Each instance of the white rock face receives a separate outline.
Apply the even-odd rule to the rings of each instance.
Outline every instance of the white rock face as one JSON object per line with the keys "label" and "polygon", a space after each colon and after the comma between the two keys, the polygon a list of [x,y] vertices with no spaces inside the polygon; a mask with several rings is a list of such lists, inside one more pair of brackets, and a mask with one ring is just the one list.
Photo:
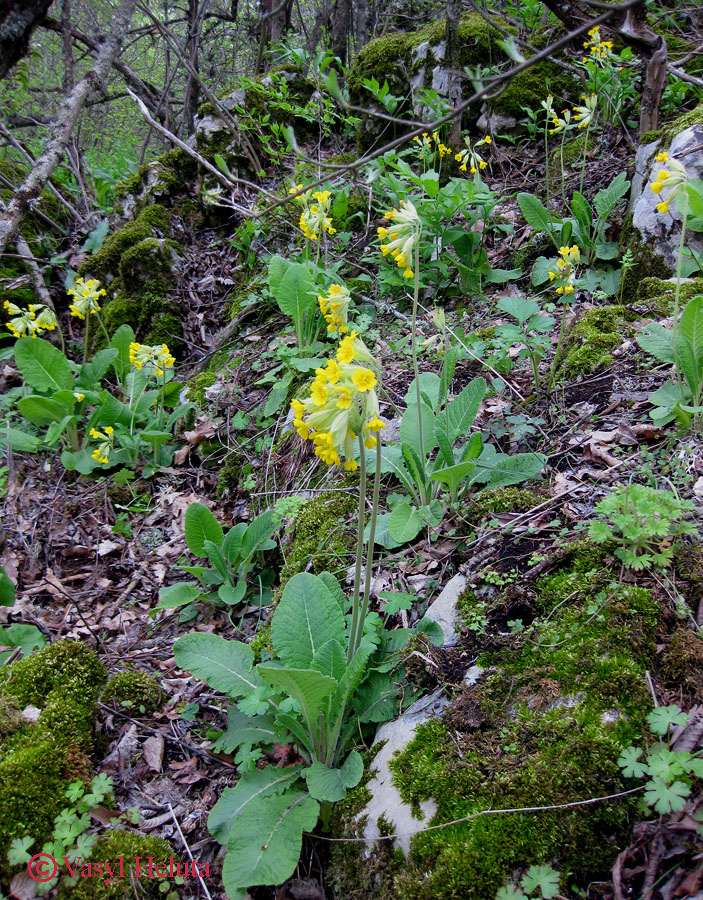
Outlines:
{"label": "white rock face", "polygon": [[[657,203],[669,196],[666,188],[661,195],[655,195],[648,186],[659,170],[667,167],[666,163],[657,163],[655,158],[660,146],[658,142],[653,142],[638,149],[635,162],[636,170],[633,180],[630,208],[633,214],[633,225],[646,245],[666,263],[673,271],[676,266],[683,217],[675,201],[670,204],[668,214],[660,214],[656,208]],[[675,136],[668,150],[669,155],[683,164],[690,178],[703,178],[703,125],[693,125]],[[703,253],[703,234],[688,231],[684,242],[697,254]]]}
{"label": "white rock face", "polygon": [[[420,804],[424,819],[415,818],[411,807],[404,803],[397,789],[393,784],[389,763],[396,751],[402,751],[413,738],[418,725],[441,714],[449,704],[449,700],[443,696],[441,689],[418,700],[402,715],[390,722],[385,723],[378,729],[374,743],[386,742],[376,756],[371,766],[372,777],[367,785],[372,798],[357,816],[357,821],[366,816],[364,836],[369,842],[366,855],[370,855],[372,842],[380,836],[378,821],[379,817],[392,824],[394,833],[399,836],[392,842],[407,855],[412,836],[422,829],[438,808],[432,799]],[[467,583],[466,577],[458,574],[451,579],[427,611],[426,616],[441,626],[444,635],[443,648],[454,646],[458,640],[456,632],[457,616],[456,603]]]}
{"label": "white rock face", "polygon": [[[394,832],[400,836],[393,841],[395,847],[400,847],[407,856],[412,836],[422,829],[438,808],[432,799],[419,805],[426,817],[422,820],[415,818],[411,807],[403,802],[397,789],[392,782],[392,774],[388,765],[396,751],[402,751],[412,739],[419,724],[439,715],[450,702],[439,691],[420,699],[398,718],[381,726],[377,733],[374,744],[386,741],[385,745],[377,754],[371,766],[372,777],[367,785],[372,798],[358,815],[357,820],[367,817],[363,835],[370,844],[380,836],[378,820],[382,815],[385,821],[392,824]],[[371,849],[369,845],[367,856]]]}

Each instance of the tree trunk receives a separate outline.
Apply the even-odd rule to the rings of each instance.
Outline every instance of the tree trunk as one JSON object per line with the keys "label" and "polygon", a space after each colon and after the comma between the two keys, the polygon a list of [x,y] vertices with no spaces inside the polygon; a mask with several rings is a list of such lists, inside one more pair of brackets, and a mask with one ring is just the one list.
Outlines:
{"label": "tree trunk", "polygon": [[27,53],[32,32],[46,14],[53,0],[0,0],[0,78],[4,77],[15,64]]}
{"label": "tree trunk", "polygon": [[346,65],[348,50],[348,41],[351,25],[351,0],[336,0],[333,10],[332,17],[330,37],[331,50],[341,61],[342,65]]}
{"label": "tree trunk", "polygon": [[290,29],[291,19],[292,0],[261,0],[261,27],[259,47],[255,70],[258,75],[264,68],[264,58],[266,51],[280,42],[286,32]]}
{"label": "tree trunk", "polygon": [[120,51],[125,32],[133,15],[137,0],[123,0],[113,20],[112,33],[102,45],[94,67],[74,88],[64,102],[58,115],[48,143],[36,162],[35,166],[8,204],[0,216],[0,254],[13,238],[31,201],[39,197],[47,181],[63,156],[90,92],[102,88],[115,58]]}
{"label": "tree trunk", "polygon": [[200,0],[188,0],[188,9],[187,22],[188,32],[183,56],[190,62],[192,68],[189,72],[184,101],[183,117],[179,131],[179,136],[188,135],[194,133],[194,122],[199,104],[199,83],[194,73],[199,73],[199,49],[202,18],[200,12]]}
{"label": "tree trunk", "polygon": [[[452,108],[458,107],[463,100],[462,85],[460,70],[460,38],[459,31],[460,9],[460,0],[447,0],[446,7],[446,40],[445,65],[448,71],[448,98]],[[448,141],[453,147],[458,147],[461,139],[461,116],[457,116],[453,121]]]}

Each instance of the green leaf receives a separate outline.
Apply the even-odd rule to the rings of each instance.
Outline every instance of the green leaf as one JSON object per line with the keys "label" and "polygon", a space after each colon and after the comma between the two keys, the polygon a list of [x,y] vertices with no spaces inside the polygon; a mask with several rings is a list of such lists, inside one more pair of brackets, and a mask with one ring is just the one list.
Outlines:
{"label": "green leaf", "polygon": [[398,705],[398,689],[395,683],[396,679],[394,675],[372,671],[359,689],[354,699],[354,708],[362,723],[377,723],[387,721],[396,714]]}
{"label": "green leaf", "polygon": [[235,698],[243,696],[263,685],[262,680],[253,666],[254,656],[249,645],[236,641],[229,641],[217,635],[202,633],[190,633],[178,639],[174,646],[174,656],[178,666],[191,672],[208,683],[213,688]]}
{"label": "green leaf", "polygon": [[487,389],[486,381],[482,378],[475,378],[452,400],[448,403],[445,409],[438,414],[436,428],[444,432],[452,445],[458,438],[468,433],[470,427],[474,420],[480,404],[484,397]]}
{"label": "green leaf", "polygon": [[53,422],[61,421],[65,416],[67,411],[64,405],[51,399],[36,395],[30,395],[19,400],[17,404],[17,408],[23,417],[28,421],[37,426],[46,426]]}
{"label": "green leaf", "polygon": [[345,797],[348,789],[357,786],[363,774],[363,761],[357,751],[351,751],[341,768],[331,768],[320,762],[316,762],[302,773],[307,783],[309,793],[314,799],[325,802],[337,802]]}
{"label": "green leaf", "polygon": [[553,221],[549,212],[537,197],[531,194],[524,192],[520,192],[517,196],[518,204],[525,220],[530,225],[537,231],[551,234]]}
{"label": "green leaf", "polygon": [[320,648],[330,640],[334,640],[344,646],[345,640],[345,627],[343,614],[339,605],[320,578],[308,573],[298,573],[286,583],[278,606],[273,616],[271,626],[272,642],[278,656],[283,663],[294,668],[305,669],[309,667]]}
{"label": "green leaf", "polygon": [[625,172],[621,172],[611,183],[608,187],[597,192],[593,201],[593,206],[600,219],[607,220],[610,212],[619,199],[625,196],[629,190],[630,184]]}
{"label": "green leaf", "polygon": [[214,752],[232,754],[240,747],[246,745],[271,745],[280,737],[279,733],[265,716],[248,716],[236,707],[230,706],[227,713],[227,729],[214,742],[210,749]]}
{"label": "green leaf", "polygon": [[670,705],[662,707],[658,707],[651,711],[647,717],[650,728],[653,733],[660,735],[665,735],[671,725],[680,726],[678,725],[686,726],[689,722],[689,716],[685,713],[676,705]]}
{"label": "green leaf", "polygon": [[646,763],[638,761],[643,752],[641,748],[630,746],[623,750],[618,759],[618,765],[623,771],[623,775],[628,778],[633,777],[641,778],[647,771],[647,767]]}
{"label": "green leaf", "polygon": [[272,509],[265,512],[254,519],[248,527],[243,537],[240,554],[243,560],[247,560],[252,555],[259,550],[272,549],[272,544],[266,543],[277,527],[274,517],[274,512]]}
{"label": "green leaf", "polygon": [[12,427],[0,428],[0,446],[5,447],[9,447],[18,452],[28,452],[32,453],[37,451],[41,442],[36,436]]}
{"label": "green leaf", "polygon": [[[418,416],[418,408],[416,402],[411,402],[402,417],[399,434],[400,443],[408,445],[420,456],[420,448]],[[433,411],[426,403],[422,402],[421,406],[422,422],[423,450],[426,457],[431,452],[435,445],[434,431],[435,427],[435,417]]]}
{"label": "green leaf", "polygon": [[417,510],[406,501],[397,505],[391,512],[388,525],[390,534],[393,540],[401,544],[405,543],[415,538],[424,527],[424,521]]}
{"label": "green leaf", "polygon": [[522,270],[519,268],[510,269],[510,270],[499,268],[491,268],[486,276],[486,280],[488,283],[499,284],[503,284],[509,281],[520,278],[522,274]]}
{"label": "green leaf", "polygon": [[227,840],[228,853],[223,867],[222,876],[225,889],[230,897],[233,890],[253,885],[279,884],[292,875],[299,862],[303,831],[310,831],[315,827],[319,814],[319,804],[308,793],[300,791],[289,791],[283,794],[259,798],[244,808],[233,824]]}
{"label": "green leaf", "polygon": [[246,580],[241,578],[234,587],[227,583],[222,585],[218,588],[218,597],[226,606],[238,606],[242,601],[246,593]]}
{"label": "green leaf", "polygon": [[[375,537],[375,545],[391,551],[401,545],[392,536],[390,532],[390,521],[391,513],[388,512],[377,515]],[[368,542],[370,531],[370,522],[367,522],[364,532],[364,540]]]}
{"label": "green leaf", "polygon": [[466,476],[476,468],[476,463],[473,461],[467,461],[449,467],[445,467],[434,471],[430,476],[431,480],[437,481],[447,486],[454,497],[461,482]]}
{"label": "green leaf", "polygon": [[[46,643],[44,636],[36,626],[27,624],[14,623],[4,628],[0,628],[0,645],[8,646],[13,648],[20,647],[23,658],[27,656],[34,650],[42,649]],[[0,666],[11,655],[12,651],[0,652]]]}
{"label": "green leaf", "polygon": [[686,306],[681,316],[679,328],[680,333],[691,345],[695,361],[699,372],[703,366],[703,296],[699,295],[691,299]]}
{"label": "green leaf", "polygon": [[282,690],[299,704],[304,717],[308,734],[314,737],[318,722],[318,715],[325,701],[338,687],[337,680],[312,669],[306,669],[285,667],[272,663],[261,663],[257,668],[259,675],[274,687]]}
{"label": "green leaf", "polygon": [[156,609],[174,608],[182,606],[192,602],[202,595],[203,591],[201,586],[193,582],[182,582],[166,587],[161,588],[159,592],[159,600]]}
{"label": "green leaf", "polygon": [[87,475],[91,473],[96,469],[101,469],[103,465],[93,459],[90,453],[86,450],[76,451],[77,452],[67,451],[61,452],[61,462],[68,471],[76,471],[82,474]]}
{"label": "green leaf", "polygon": [[342,644],[335,640],[330,640],[320,647],[311,664],[311,668],[333,678],[338,682],[343,677],[346,667],[346,657]]}
{"label": "green leaf", "polygon": [[89,362],[85,363],[81,368],[76,383],[76,387],[96,388],[101,380],[105,375],[110,365],[119,355],[119,351],[115,348],[111,347],[98,351]]}
{"label": "green leaf", "polygon": [[[421,393],[427,396],[433,409],[437,408],[439,400],[441,378],[432,372],[426,372],[419,375]],[[404,401],[407,406],[417,403],[416,379],[413,379],[405,393]]]}
{"label": "green leaf", "polygon": [[664,327],[658,323],[652,323],[636,338],[641,348],[663,362],[673,364],[675,355],[674,352],[673,331]]}
{"label": "green leaf", "polygon": [[254,769],[243,774],[235,787],[225,789],[212,809],[208,818],[208,830],[221,845],[226,843],[232,824],[249,805],[268,795],[279,794],[288,789],[300,774],[300,767],[281,769],[274,766],[269,766],[264,769]]}
{"label": "green leaf", "polygon": [[241,548],[243,537],[247,530],[246,523],[238,523],[229,530],[225,536],[222,545],[222,552],[227,561],[233,566],[237,566],[241,558]]}
{"label": "green leaf", "polygon": [[201,503],[195,502],[188,507],[185,516],[185,538],[189,549],[196,557],[206,557],[204,541],[209,540],[219,547],[223,545],[224,537],[223,531],[212,512]]}
{"label": "green leaf", "polygon": [[544,900],[551,900],[559,894],[559,874],[550,865],[531,865],[522,878],[520,884],[525,893],[532,895],[538,888]]}
{"label": "green leaf", "polygon": [[336,577],[329,572],[323,571],[317,576],[324,583],[331,595],[337,602],[343,612],[347,606],[347,599],[345,594]]}
{"label": "green leaf", "polygon": [[[130,348],[130,344],[135,341],[135,335],[133,329],[126,323],[121,325],[115,332],[110,343],[110,348],[118,350],[118,355],[117,359],[125,366],[129,365]],[[121,367],[114,365],[116,370]]]}
{"label": "green leaf", "polygon": [[73,380],[70,364],[63,353],[47,341],[41,338],[21,338],[15,343],[14,354],[17,367],[25,383],[40,391],[54,391],[68,387]]}
{"label": "green leaf", "polygon": [[554,260],[540,255],[536,260],[533,266],[531,277],[532,285],[536,287],[543,284],[549,280],[549,270],[554,271],[556,264]]}
{"label": "green leaf", "polygon": [[546,455],[538,453],[521,453],[509,456],[505,454],[495,454],[491,460],[478,459],[478,468],[483,469],[483,477],[488,473],[488,485],[492,488],[516,484],[538,475],[542,470],[546,462]]}
{"label": "green leaf", "polygon": [[658,814],[662,815],[672,812],[684,810],[687,797],[691,794],[691,788],[679,780],[670,785],[660,778],[654,778],[646,783],[644,799],[648,806],[653,806]]}
{"label": "green leaf", "polygon": [[14,606],[16,593],[14,584],[2,566],[0,566],[0,606]]}
{"label": "green leaf", "polygon": [[525,893],[518,887],[513,884],[509,884],[499,889],[496,895],[496,900],[527,900]]}
{"label": "green leaf", "polygon": [[304,264],[291,262],[280,257],[273,257],[269,266],[269,287],[281,311],[290,317],[297,326],[304,321],[306,316],[316,311],[317,307],[317,292],[314,280],[309,270]]}
{"label": "green leaf", "polygon": [[274,384],[266,402],[263,413],[264,417],[269,417],[278,411],[285,402],[288,396],[289,389],[293,378],[293,373],[289,373]]}
{"label": "green leaf", "polygon": [[516,297],[504,297],[499,300],[497,304],[497,308],[502,311],[507,313],[517,320],[519,324],[523,324],[534,315],[538,314],[540,310],[539,305],[534,301],[526,298]]}

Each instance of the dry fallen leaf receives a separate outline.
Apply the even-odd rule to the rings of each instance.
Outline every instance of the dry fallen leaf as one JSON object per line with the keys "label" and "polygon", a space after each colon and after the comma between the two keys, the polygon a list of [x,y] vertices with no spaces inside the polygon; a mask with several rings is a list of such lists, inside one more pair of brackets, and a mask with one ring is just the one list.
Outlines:
{"label": "dry fallen leaf", "polygon": [[160,735],[155,735],[148,738],[142,746],[142,750],[144,758],[147,764],[152,771],[157,772],[161,771],[165,746],[163,737]]}

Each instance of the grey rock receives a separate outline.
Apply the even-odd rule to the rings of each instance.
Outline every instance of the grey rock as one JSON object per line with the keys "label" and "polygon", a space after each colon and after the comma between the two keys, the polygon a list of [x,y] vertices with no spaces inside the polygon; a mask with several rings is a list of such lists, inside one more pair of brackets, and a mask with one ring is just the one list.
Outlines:
{"label": "grey rock", "polygon": [[377,732],[374,744],[385,742],[371,765],[372,777],[366,785],[372,798],[356,817],[356,821],[366,818],[364,836],[369,843],[367,855],[371,853],[371,843],[380,837],[378,819],[382,817],[393,826],[394,831],[398,836],[393,842],[395,847],[400,847],[407,856],[412,836],[425,827],[426,820],[432,817],[438,808],[432,799],[419,804],[425,819],[416,819],[411,806],[403,802],[398,790],[393,783],[389,763],[395,753],[404,749],[413,737],[418,725],[440,714],[450,702],[441,695],[441,689],[431,695],[420,699],[398,718],[381,726]]}
{"label": "grey rock", "polygon": [[454,646],[459,641],[456,629],[458,614],[456,607],[459,597],[466,587],[467,580],[463,575],[457,574],[449,581],[435,601],[431,604],[427,611],[426,616],[436,622],[442,629],[444,640],[442,646],[446,648]]}
{"label": "grey rock", "polygon": [[[656,208],[658,202],[669,197],[670,189],[665,189],[660,196],[652,192],[649,185],[661,168],[667,168],[667,163],[657,163],[655,158],[660,145],[656,141],[639,149],[636,159],[636,173],[633,181],[630,206],[633,214],[633,226],[651,251],[662,258],[673,272],[676,266],[683,217],[675,200],[670,203],[668,214],[659,213]],[[669,155],[683,164],[690,178],[703,178],[703,125],[692,125],[674,137],[668,150]],[[703,235],[688,231],[685,244],[697,254],[703,253]]]}

